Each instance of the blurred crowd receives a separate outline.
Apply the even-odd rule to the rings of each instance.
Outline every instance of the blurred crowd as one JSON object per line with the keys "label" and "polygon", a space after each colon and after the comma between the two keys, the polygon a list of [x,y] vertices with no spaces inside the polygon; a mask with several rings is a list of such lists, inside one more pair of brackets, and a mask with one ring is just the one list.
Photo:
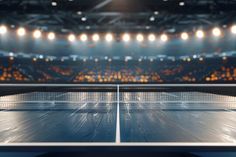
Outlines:
{"label": "blurred crowd", "polygon": [[1,82],[8,81],[8,82],[13,81],[13,82],[16,81],[29,81],[29,79],[20,72],[19,69],[14,66],[13,67],[14,61],[10,60],[4,61],[5,60],[0,60],[0,80]]}
{"label": "blurred crowd", "polygon": [[2,58],[0,61],[0,82],[22,82],[43,83],[47,82],[64,83],[197,83],[220,82],[236,82],[236,63],[219,60],[217,62],[205,60],[201,62],[197,61],[189,62],[178,61],[172,62],[141,62],[135,61],[127,63],[125,62],[114,62],[108,63],[102,62],[94,63],[84,62],[72,63],[44,62],[38,62],[27,61],[27,62],[18,60]]}
{"label": "blurred crowd", "polygon": [[102,83],[106,83],[113,82],[111,83],[121,82],[126,83],[131,82],[135,83],[137,82],[141,83],[156,82],[163,82],[163,80],[162,80],[157,72],[153,71],[149,68],[147,69],[143,69],[139,67],[127,68],[107,67],[100,66],[98,67],[94,67],[94,69],[90,69],[88,68],[84,69],[77,74],[73,81],[74,82],[78,83],[81,82],[91,82],[95,83],[97,82]]}

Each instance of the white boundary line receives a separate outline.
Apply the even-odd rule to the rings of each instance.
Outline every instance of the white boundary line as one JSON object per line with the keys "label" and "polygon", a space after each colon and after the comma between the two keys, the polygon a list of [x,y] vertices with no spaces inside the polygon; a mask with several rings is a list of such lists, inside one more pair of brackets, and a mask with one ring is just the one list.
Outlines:
{"label": "white boundary line", "polygon": [[26,83],[22,84],[1,84],[0,82],[0,87],[12,87],[10,86],[17,87],[117,87],[117,84],[24,84]]}
{"label": "white boundary line", "polygon": [[[2,101],[0,98],[0,103],[12,103],[16,104],[21,103],[53,103],[51,102],[58,103],[68,103],[75,104],[92,103],[104,103],[108,104],[117,103],[117,101],[86,101],[57,101],[53,100],[39,101],[41,100],[35,101]],[[123,104],[132,103],[141,103],[139,104],[146,103],[154,104],[157,103],[201,103],[205,104],[212,103],[217,104],[234,103],[232,104],[236,103],[236,101],[180,101],[157,101],[138,101],[140,100],[134,101],[130,101],[126,100],[128,101],[119,101],[119,103],[125,103]]]}
{"label": "white boundary line", "polygon": [[10,86],[19,87],[117,87],[117,85],[119,85],[121,87],[236,87],[236,84],[47,84],[48,83],[40,84],[22,84],[16,83],[18,84],[8,83],[0,83],[0,87],[12,87]]}
{"label": "white boundary line", "polygon": [[122,84],[119,86],[126,87],[236,87],[236,84]]}
{"label": "white boundary line", "polygon": [[45,143],[45,142],[40,143],[36,143],[32,142],[33,143],[0,143],[0,147],[5,146],[77,146],[81,147],[94,146],[113,146],[117,147],[124,146],[132,147],[133,146],[147,146],[147,147],[151,146],[166,147],[164,146],[173,147],[188,147],[192,146],[196,147],[200,146],[211,147],[209,146],[220,147],[236,147],[236,143],[222,143],[218,142],[212,143],[208,143],[202,142],[204,143],[196,142],[197,143],[193,142],[192,143],[184,142],[180,143],[176,142],[177,143],[173,142],[123,142],[119,143],[109,142],[90,142],[92,143],[84,142],[86,143],[80,142],[79,143],[73,142],[56,142],[49,142]]}
{"label": "white boundary line", "polygon": [[[51,102],[56,103],[67,103],[76,104],[91,103],[105,103],[110,104],[118,102],[116,101],[104,101],[106,100],[102,101],[84,101],[86,100],[81,101],[77,100],[79,101],[61,101],[51,100],[47,100],[43,101],[45,100],[39,101],[41,100],[33,101],[5,101],[0,99],[0,103],[17,103],[15,104],[20,103],[53,103]],[[224,103],[223,101],[222,103]]]}
{"label": "white boundary line", "polygon": [[140,101],[136,100],[138,101],[120,101],[120,103],[125,103],[123,104],[132,103],[141,103],[139,104],[148,103],[153,104],[158,103],[156,104],[161,103],[197,103],[210,104],[214,103],[215,104],[221,104],[230,103],[234,103],[232,104],[236,103],[236,101],[180,101],[182,100],[178,101],[157,101],[159,100],[155,101]]}

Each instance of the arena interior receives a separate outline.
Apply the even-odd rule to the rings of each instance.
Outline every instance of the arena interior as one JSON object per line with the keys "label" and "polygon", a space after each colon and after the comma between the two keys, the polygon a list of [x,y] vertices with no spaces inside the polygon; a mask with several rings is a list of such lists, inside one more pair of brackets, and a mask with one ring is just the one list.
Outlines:
{"label": "arena interior", "polygon": [[133,156],[140,157],[145,156],[170,157],[232,157],[236,155],[236,0],[230,0],[60,0],[0,0],[0,129],[0,156],[8,157],[25,156],[29,157],[74,156],[88,157],[93,156]]}

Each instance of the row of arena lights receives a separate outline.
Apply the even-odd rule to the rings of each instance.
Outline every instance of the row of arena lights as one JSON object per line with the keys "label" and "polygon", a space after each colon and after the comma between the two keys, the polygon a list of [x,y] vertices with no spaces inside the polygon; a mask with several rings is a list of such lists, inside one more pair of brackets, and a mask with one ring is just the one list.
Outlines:
{"label": "row of arena lights", "polygon": [[[219,37],[223,34],[221,29],[218,27],[216,27],[212,29],[212,33],[214,35],[212,36]],[[19,37],[21,37],[25,36],[27,32],[25,28],[21,27],[19,28],[18,28],[16,32]],[[196,37],[201,39],[205,37],[205,32],[202,30],[197,30],[195,33]],[[35,39],[38,39],[42,37],[42,32],[39,30],[35,30],[32,34]],[[108,42],[110,42],[114,40],[114,35],[111,33],[107,33],[105,36],[105,40]],[[122,40],[125,42],[129,42],[131,39],[131,35],[128,33],[126,33],[122,35]],[[69,34],[67,38],[69,42],[73,42],[77,40],[77,36],[74,34]],[[2,25],[0,27],[0,35],[3,35],[7,33],[8,29],[6,26]],[[53,32],[49,32],[47,35],[48,40],[52,41],[53,40],[56,38],[56,34]],[[136,40],[139,42],[143,42],[145,39],[144,35],[140,33],[136,35]],[[190,37],[188,33],[187,32],[183,32],[180,36],[182,40],[188,40]],[[99,41],[100,39],[100,35],[96,33],[91,36],[91,39],[95,42]],[[81,34],[79,37],[80,40],[84,42],[88,40],[89,39],[87,34]],[[160,40],[164,42],[168,41],[169,38],[167,34],[163,34],[161,35],[160,36]],[[156,35],[154,34],[149,34],[147,37],[148,40],[152,42],[156,40]],[[232,34],[236,34],[236,25],[233,25],[231,28],[231,32]]]}

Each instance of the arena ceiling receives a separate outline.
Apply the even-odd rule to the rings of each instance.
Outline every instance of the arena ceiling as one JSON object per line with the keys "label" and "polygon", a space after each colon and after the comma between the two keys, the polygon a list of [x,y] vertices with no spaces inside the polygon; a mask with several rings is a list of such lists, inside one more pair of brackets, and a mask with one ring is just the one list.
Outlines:
{"label": "arena ceiling", "polygon": [[0,0],[0,23],[9,25],[13,27],[23,26],[29,29],[35,29],[35,28],[47,31],[47,30],[63,33],[73,32],[92,31],[152,31],[173,33],[183,31],[191,31],[200,27],[207,28],[215,26],[226,26],[230,25],[236,21],[236,0]]}

